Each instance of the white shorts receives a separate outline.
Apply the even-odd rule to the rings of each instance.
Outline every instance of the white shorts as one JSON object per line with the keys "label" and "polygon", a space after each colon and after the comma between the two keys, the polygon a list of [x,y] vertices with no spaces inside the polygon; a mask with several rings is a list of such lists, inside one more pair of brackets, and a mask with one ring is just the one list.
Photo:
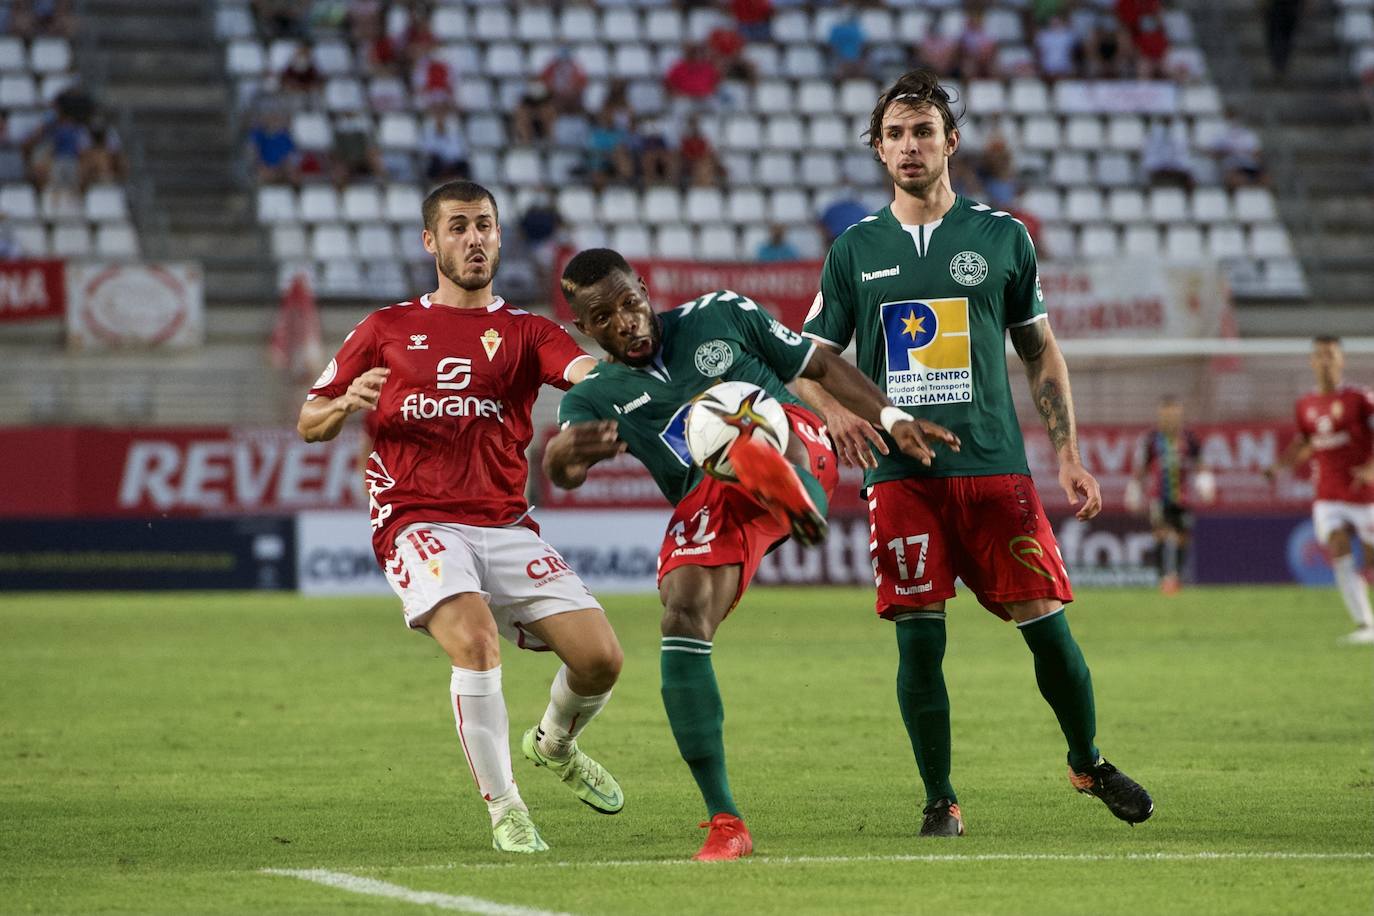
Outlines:
{"label": "white shorts", "polygon": [[1355,529],[1361,542],[1368,545],[1374,545],[1374,503],[1359,503],[1329,500],[1317,500],[1313,503],[1312,512],[1313,522],[1317,537],[1322,544],[1326,543],[1332,533],[1348,525]]}
{"label": "white shorts", "polygon": [[423,629],[431,613],[444,599],[466,592],[478,592],[490,607],[501,635],[522,649],[543,650],[549,648],[523,626],[555,614],[601,606],[562,557],[535,532],[523,526],[492,528],[449,523],[420,523],[407,526],[397,534],[394,551],[384,570],[388,581],[402,601],[405,620],[409,627]]}

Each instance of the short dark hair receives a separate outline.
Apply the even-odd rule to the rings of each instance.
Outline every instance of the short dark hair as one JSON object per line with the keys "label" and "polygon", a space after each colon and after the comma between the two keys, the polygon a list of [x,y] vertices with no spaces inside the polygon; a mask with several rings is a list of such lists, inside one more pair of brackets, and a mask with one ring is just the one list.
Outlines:
{"label": "short dark hair", "polygon": [[898,102],[917,108],[927,105],[933,106],[941,114],[947,136],[958,128],[960,117],[953,112],[954,100],[949,90],[940,84],[938,75],[932,69],[921,67],[906,72],[882,93],[871,115],[869,127],[864,135],[870,147],[880,141],[883,117],[891,104]]}
{"label": "short dark hair", "polygon": [[458,180],[445,183],[432,190],[422,204],[422,217],[425,228],[434,231],[440,205],[448,201],[472,202],[485,199],[491,202],[493,213],[499,226],[499,209],[493,194],[486,188],[474,182],[465,180]]}
{"label": "short dark hair", "polygon": [[1325,334],[1313,336],[1313,344],[1329,344],[1339,346],[1341,345],[1341,337],[1334,335]]}
{"label": "short dark hair", "polygon": [[574,298],[581,289],[599,282],[612,273],[618,271],[633,275],[633,269],[623,256],[615,250],[607,248],[594,248],[581,251],[568,262],[562,274],[560,284],[565,300],[576,310]]}

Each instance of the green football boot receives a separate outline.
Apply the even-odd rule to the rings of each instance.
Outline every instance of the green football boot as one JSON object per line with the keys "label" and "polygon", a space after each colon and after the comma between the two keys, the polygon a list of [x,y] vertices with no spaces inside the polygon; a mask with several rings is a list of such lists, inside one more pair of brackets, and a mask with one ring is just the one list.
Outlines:
{"label": "green football boot", "polygon": [[549,847],[542,838],[527,811],[512,808],[493,827],[492,847],[499,851],[527,854],[549,851]]}
{"label": "green football boot", "polygon": [[565,757],[559,758],[549,757],[540,752],[536,738],[537,726],[529,729],[523,736],[521,747],[523,755],[538,767],[547,767],[564,782],[581,801],[602,814],[618,814],[624,806],[623,793],[614,777],[602,766],[579,749],[574,741],[570,753]]}

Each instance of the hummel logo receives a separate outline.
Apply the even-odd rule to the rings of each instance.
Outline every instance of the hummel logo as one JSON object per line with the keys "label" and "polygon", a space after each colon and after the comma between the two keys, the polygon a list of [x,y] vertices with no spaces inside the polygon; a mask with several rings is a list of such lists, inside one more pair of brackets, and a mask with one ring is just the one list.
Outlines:
{"label": "hummel logo", "polygon": [[869,272],[869,271],[861,272],[861,281],[866,282],[871,280],[897,276],[900,274],[900,265],[887,268]]}
{"label": "hummel logo", "polygon": [[411,344],[406,348],[409,350],[427,350],[428,346],[425,342],[428,336],[424,334],[415,334],[410,336]]}
{"label": "hummel logo", "polygon": [[646,391],[638,397],[630,401],[623,405],[613,405],[618,414],[627,414],[635,410],[649,402],[650,396]]}

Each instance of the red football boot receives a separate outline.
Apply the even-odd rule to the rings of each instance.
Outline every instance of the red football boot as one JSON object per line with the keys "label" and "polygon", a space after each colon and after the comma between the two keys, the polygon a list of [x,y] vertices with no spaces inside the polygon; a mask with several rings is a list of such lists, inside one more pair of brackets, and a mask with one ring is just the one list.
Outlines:
{"label": "red football boot", "polygon": [[812,546],[824,542],[827,532],[827,523],[808,494],[796,471],[783,455],[766,443],[755,441],[751,436],[740,436],[730,448],[729,461],[741,486],[780,522],[787,524],[794,539],[803,546]]}
{"label": "red football boot", "polygon": [[738,859],[752,854],[753,850],[752,838],[742,819],[734,815],[724,812],[714,815],[710,821],[701,823],[700,827],[709,828],[708,837],[700,850],[693,858],[698,861],[720,861]]}

